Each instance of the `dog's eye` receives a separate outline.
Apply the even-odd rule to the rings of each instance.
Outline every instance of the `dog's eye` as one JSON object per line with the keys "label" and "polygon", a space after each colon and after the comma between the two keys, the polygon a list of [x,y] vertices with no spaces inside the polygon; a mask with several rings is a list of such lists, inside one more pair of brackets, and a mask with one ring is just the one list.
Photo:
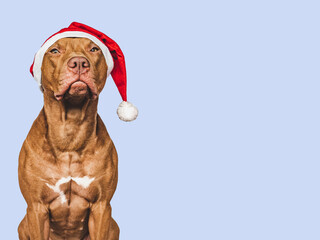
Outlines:
{"label": "dog's eye", "polygon": [[94,47],[89,51],[94,52],[95,52],[99,50],[99,49],[100,48]]}
{"label": "dog's eye", "polygon": [[59,53],[60,53],[58,49],[55,48],[49,51],[54,54]]}

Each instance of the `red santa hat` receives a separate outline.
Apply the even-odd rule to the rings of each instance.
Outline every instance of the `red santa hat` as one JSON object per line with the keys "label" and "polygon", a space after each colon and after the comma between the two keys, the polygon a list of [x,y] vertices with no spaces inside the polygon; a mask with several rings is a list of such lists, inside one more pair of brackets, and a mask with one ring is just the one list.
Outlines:
{"label": "red santa hat", "polygon": [[99,46],[105,58],[108,68],[107,73],[107,77],[111,74],[114,81],[123,100],[120,104],[117,110],[117,113],[120,119],[124,121],[132,121],[136,119],[138,114],[137,108],[131,103],[127,101],[127,80],[125,63],[125,59],[123,54],[120,48],[117,43],[103,33],[81,23],[73,22],[68,28],[64,28],[59,31],[48,38],[44,43],[36,54],[33,63],[30,68],[31,73],[41,88],[41,68],[44,55],[48,48],[61,38],[74,37],[88,38],[89,39]]}

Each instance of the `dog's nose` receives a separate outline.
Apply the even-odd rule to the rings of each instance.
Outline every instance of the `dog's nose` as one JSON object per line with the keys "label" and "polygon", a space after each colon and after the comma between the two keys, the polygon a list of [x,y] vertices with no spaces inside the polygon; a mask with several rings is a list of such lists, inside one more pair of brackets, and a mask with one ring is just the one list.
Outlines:
{"label": "dog's nose", "polygon": [[73,71],[75,73],[81,74],[84,73],[89,70],[90,66],[90,64],[88,60],[84,57],[74,57],[70,59],[67,64],[69,69]]}

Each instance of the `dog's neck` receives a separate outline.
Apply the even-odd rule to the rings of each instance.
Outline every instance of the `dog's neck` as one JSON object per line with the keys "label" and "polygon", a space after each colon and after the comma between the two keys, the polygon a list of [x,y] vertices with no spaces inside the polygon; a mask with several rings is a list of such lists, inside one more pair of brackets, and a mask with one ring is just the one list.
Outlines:
{"label": "dog's neck", "polygon": [[65,100],[59,101],[51,97],[44,94],[44,112],[47,124],[48,124],[48,132],[47,134],[48,140],[56,151],[60,152],[73,151],[82,151],[88,142],[95,139],[96,135],[97,121],[97,107],[98,99],[92,100],[87,98],[80,102],[73,103]]}

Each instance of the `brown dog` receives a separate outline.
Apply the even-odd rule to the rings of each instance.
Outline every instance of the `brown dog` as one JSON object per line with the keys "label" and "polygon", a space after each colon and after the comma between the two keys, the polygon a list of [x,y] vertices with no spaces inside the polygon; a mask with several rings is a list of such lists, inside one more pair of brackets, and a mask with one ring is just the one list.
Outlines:
{"label": "brown dog", "polygon": [[22,193],[28,205],[26,215],[20,224],[18,230],[20,240],[58,240],[62,239],[79,240],[87,239],[96,240],[114,240],[119,239],[119,229],[117,224],[111,216],[111,210],[110,201],[115,191],[117,184],[117,152],[100,117],[97,113],[98,96],[105,84],[108,66],[100,49],[94,42],[86,38],[62,38],[54,43],[45,53],[42,64],[42,84],[44,96],[44,106],[34,123],[22,147],[19,158],[19,182]]}

